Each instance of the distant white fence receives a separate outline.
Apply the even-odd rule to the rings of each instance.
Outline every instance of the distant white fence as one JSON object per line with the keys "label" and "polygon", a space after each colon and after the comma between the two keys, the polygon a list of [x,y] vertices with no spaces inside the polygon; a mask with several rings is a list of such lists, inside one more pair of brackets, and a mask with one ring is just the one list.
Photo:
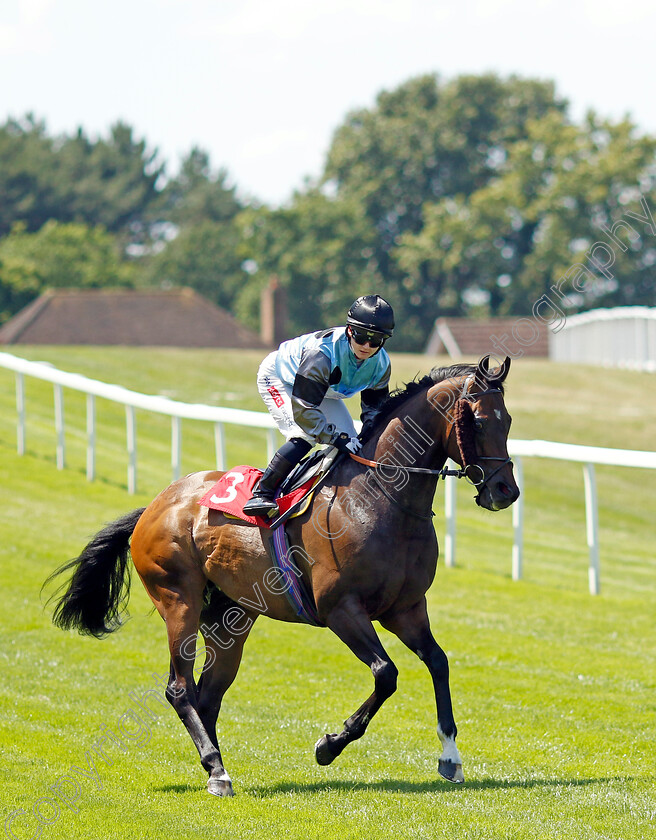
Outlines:
{"label": "distant white fence", "polygon": [[576,315],[569,315],[559,332],[549,332],[549,355],[552,360],[628,368],[656,372],[656,307],[640,307],[636,306],[594,310]]}
{"label": "distant white fence", "polygon": [[[523,490],[523,457],[536,457],[582,463],[586,517],[586,533],[589,557],[588,570],[589,590],[591,594],[599,594],[601,586],[598,523],[598,511],[595,464],[639,468],[656,469],[656,452],[649,451],[616,449],[567,444],[541,440],[511,440],[507,442],[509,454],[513,457],[515,477],[519,487]],[[512,552],[512,578],[517,581],[522,577],[523,565],[524,494],[512,506],[513,541]],[[455,532],[456,514],[455,478],[446,482],[445,499],[445,508],[447,523],[447,532],[445,544],[445,563],[450,566],[455,565]]]}
{"label": "distant white fence", "polygon": [[128,464],[127,484],[129,493],[134,494],[137,488],[137,461],[136,408],[170,416],[172,420],[171,462],[173,478],[179,478],[181,473],[181,419],[191,419],[212,422],[215,427],[216,460],[218,469],[226,469],[225,436],[225,423],[267,429],[267,453],[270,460],[276,450],[276,428],[269,414],[235,409],[183,403],[160,396],[145,395],[116,385],[104,383],[79,375],[58,370],[44,362],[33,362],[5,353],[0,353],[0,366],[16,372],[17,435],[18,454],[25,454],[26,436],[26,414],[24,380],[25,375],[54,383],[54,392],[57,468],[65,468],[65,421],[63,387],[87,394],[87,479],[93,481],[95,477],[96,443],[96,423],[95,398],[99,397],[125,405]]}
{"label": "distant white fence", "polygon": [[[267,459],[271,458],[276,450],[276,428],[270,415],[265,413],[178,402],[165,397],[144,395],[127,389],[56,369],[43,362],[32,362],[0,351],[0,366],[16,372],[17,452],[23,456],[26,445],[26,413],[24,379],[26,375],[54,383],[54,392],[57,468],[65,468],[65,421],[63,387],[87,394],[87,480],[95,479],[96,426],[95,419],[95,398],[99,397],[125,405],[128,463],[127,482],[129,494],[135,493],[137,484],[136,408],[170,416],[172,420],[171,462],[173,478],[179,478],[181,462],[181,419],[193,419],[214,423],[217,465],[220,470],[227,467],[225,449],[225,424],[262,428],[267,432]],[[509,440],[508,449],[514,460],[516,479],[521,489],[523,482],[523,457],[549,458],[583,463],[587,541],[589,549],[589,589],[592,595],[600,593],[600,571],[595,464],[656,469],[656,452],[600,448],[543,441]],[[446,534],[444,555],[446,566],[454,566],[456,557],[456,479],[450,478],[445,483],[445,504]],[[513,536],[512,559],[512,576],[515,581],[522,577],[523,549],[524,500],[522,495],[512,508]]]}

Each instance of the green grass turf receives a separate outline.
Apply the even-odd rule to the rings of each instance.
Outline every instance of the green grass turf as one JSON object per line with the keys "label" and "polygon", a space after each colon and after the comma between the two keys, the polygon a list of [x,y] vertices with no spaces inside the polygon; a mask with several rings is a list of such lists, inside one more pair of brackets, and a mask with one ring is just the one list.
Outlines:
{"label": "green grass turf", "polygon": [[[133,705],[129,692],[145,693],[168,668],[164,629],[137,579],[133,585],[129,623],[102,643],[53,629],[38,593],[51,569],[77,553],[104,522],[147,502],[170,480],[170,421],[139,412],[139,495],[127,495],[124,411],[98,401],[98,481],[84,480],[84,400],[66,390],[68,470],[55,469],[52,387],[28,380],[28,455],[15,455],[14,375],[0,369],[0,592],[0,659],[4,666],[0,685],[1,819],[24,809],[13,825],[14,837],[29,838],[40,832],[32,808],[41,807],[43,838],[333,838],[614,838],[628,840],[653,836],[656,826],[656,669],[654,515],[656,476],[650,470],[599,468],[602,595],[588,595],[581,466],[530,458],[525,463],[525,579],[510,580],[511,512],[492,514],[474,507],[467,487],[458,489],[458,566],[440,569],[428,596],[434,633],[450,657],[452,690],[467,783],[457,788],[438,778],[434,704],[429,677],[423,665],[384,630],[380,637],[400,670],[398,693],[389,699],[364,736],[328,768],[316,766],[311,747],[323,732],[336,731],[372,689],[371,675],[329,631],[258,620],[247,645],[239,676],[224,701],[219,738],[237,796],[228,802],[208,796],[195,749],[172,709],[150,704],[157,717],[125,754],[108,746],[111,766],[97,759],[97,781],[78,774],[79,795],[72,808],[52,809],[53,786],[74,797],[75,787],[63,779],[75,765],[89,773],[86,756],[105,725],[115,732]],[[650,450],[656,401],[653,375],[518,361],[509,376],[507,403],[514,417],[513,436]],[[174,398],[261,410],[254,383],[258,354],[94,348],[21,348],[20,355],[149,393],[165,393]],[[214,464],[212,429],[184,422],[184,471]],[[228,429],[230,462],[264,462],[263,432]],[[421,357],[395,356],[394,373],[400,382],[429,367]],[[443,531],[442,488],[438,489],[435,526],[440,539]]]}

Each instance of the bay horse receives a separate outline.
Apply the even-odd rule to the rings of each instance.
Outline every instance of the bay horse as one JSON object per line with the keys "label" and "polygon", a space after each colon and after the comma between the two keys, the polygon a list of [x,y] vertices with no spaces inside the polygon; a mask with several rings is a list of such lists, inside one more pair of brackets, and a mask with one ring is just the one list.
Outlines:
{"label": "bay horse", "polygon": [[[366,433],[358,460],[341,455],[331,472],[319,482],[309,509],[286,524],[296,572],[313,597],[319,625],[329,627],[372,672],[374,692],[345,722],[340,734],[325,734],[314,747],[318,764],[329,765],[351,741],[360,738],[385,700],[396,690],[398,670],[379,641],[372,620],[393,633],[425,663],[432,677],[437,709],[437,733],[442,746],[437,772],[454,784],[464,781],[451,698],[447,657],[431,634],[425,594],[433,581],[438,557],[438,543],[431,520],[431,506],[447,457],[455,460],[476,486],[476,503],[493,512],[510,506],[519,496],[506,446],[511,420],[505,405],[503,384],[510,366],[509,358],[492,370],[487,356],[477,364],[437,368],[389,397],[372,429]],[[223,765],[215,728],[223,696],[236,677],[247,635],[259,614],[290,623],[302,620],[290,603],[264,544],[262,529],[197,504],[223,472],[196,472],[172,483],[146,507],[127,514],[101,530],[77,558],[57,569],[45,583],[66,570],[74,572],[64,595],[57,602],[52,621],[59,627],[101,637],[119,628],[129,592],[128,555],[167,628],[171,670],[165,694],[192,738],[208,776],[207,791],[218,796],[233,796],[232,782]],[[193,675],[199,627],[205,643],[205,664],[197,683]]]}

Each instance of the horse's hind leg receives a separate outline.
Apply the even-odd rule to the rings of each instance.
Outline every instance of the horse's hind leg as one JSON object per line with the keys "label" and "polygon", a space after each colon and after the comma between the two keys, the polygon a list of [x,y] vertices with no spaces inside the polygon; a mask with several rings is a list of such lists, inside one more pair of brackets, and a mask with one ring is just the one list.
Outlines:
{"label": "horse's hind leg", "polygon": [[361,737],[365,733],[368,723],[385,701],[396,689],[398,671],[383,647],[366,612],[354,599],[340,604],[336,609],[332,610],[327,620],[327,625],[353,652],[357,657],[371,668],[375,682],[374,691],[355,713],[344,722],[344,728],[340,734],[328,734],[319,739],[315,747],[315,756],[318,763],[322,765],[330,764],[344,749],[349,743]]}
{"label": "horse's hind leg", "polygon": [[454,718],[449,683],[449,669],[447,656],[437,643],[431,633],[425,598],[408,610],[381,618],[381,624],[392,632],[426,664],[433,680],[437,711],[437,733],[442,745],[443,751],[438,764],[438,772],[447,780],[456,783],[462,783],[464,779],[461,760],[455,741],[457,734],[457,729]]}
{"label": "horse's hind leg", "polygon": [[[220,590],[212,586],[210,590],[210,599],[205,605],[201,614],[200,629],[204,639],[205,649],[205,662],[197,686],[198,711],[202,724],[215,747],[219,750],[216,732],[216,725],[223,697],[235,678],[241,661],[244,644],[257,615],[249,612],[223,594]],[[222,795],[222,779],[214,780],[211,775],[208,784],[208,792]]]}
{"label": "horse's hind leg", "polygon": [[160,598],[165,605],[165,614],[171,659],[171,673],[165,696],[174,708],[188,732],[198,751],[202,765],[209,774],[208,790],[216,795],[233,796],[232,783],[223,765],[215,734],[212,740],[199,713],[198,697],[193,675],[197,636],[202,604],[203,581],[187,581],[189,587],[184,590],[171,588],[160,589]]}

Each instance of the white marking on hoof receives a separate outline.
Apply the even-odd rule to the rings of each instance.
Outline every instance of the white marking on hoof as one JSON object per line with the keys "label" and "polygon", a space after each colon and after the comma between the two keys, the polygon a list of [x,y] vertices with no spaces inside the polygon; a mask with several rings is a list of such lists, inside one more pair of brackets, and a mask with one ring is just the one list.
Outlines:
{"label": "white marking on hoof", "polygon": [[442,745],[443,753],[442,751],[441,759],[445,761],[451,761],[456,764],[461,764],[462,761],[453,736],[445,736],[438,724],[437,733]]}
{"label": "white marking on hoof", "polygon": [[228,774],[224,771],[221,776],[215,777],[210,776],[207,783],[207,789],[210,794],[222,797],[229,797],[234,796],[231,780]]}
{"label": "white marking on hoof", "polygon": [[460,783],[464,782],[464,775],[462,769],[462,761],[453,736],[446,737],[438,724],[437,733],[442,745],[443,751],[439,759],[438,767],[438,771],[446,780],[456,783]]}

